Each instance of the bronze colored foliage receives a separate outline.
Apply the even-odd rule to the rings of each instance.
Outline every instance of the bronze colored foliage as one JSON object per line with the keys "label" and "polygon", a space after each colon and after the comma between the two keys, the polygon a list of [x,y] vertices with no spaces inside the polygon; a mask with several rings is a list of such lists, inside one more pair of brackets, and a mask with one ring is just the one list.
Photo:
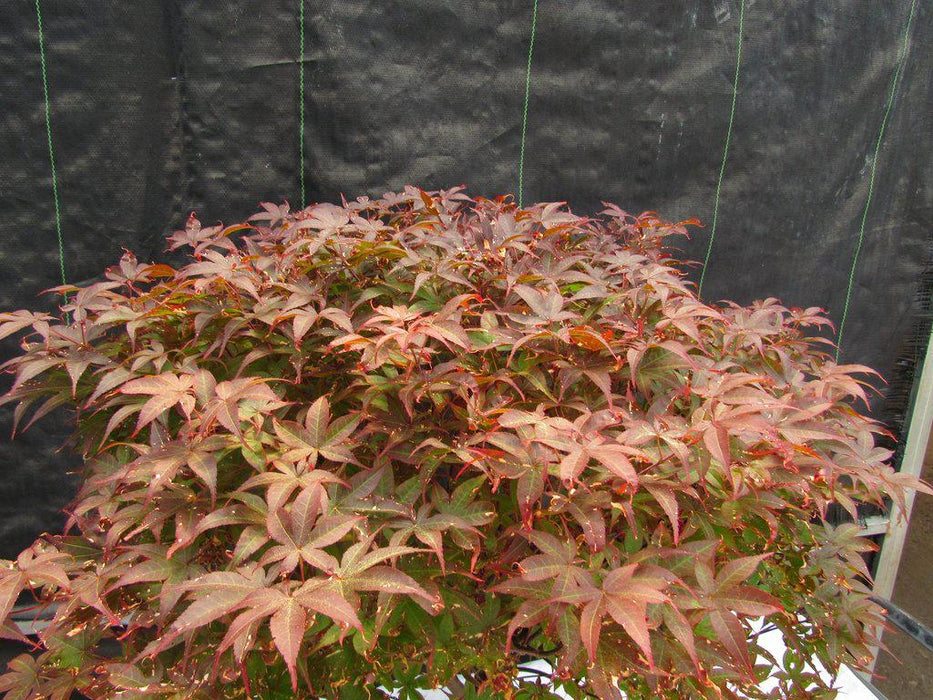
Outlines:
{"label": "bronze colored foliage", "polygon": [[[7,362],[17,423],[32,422],[61,405],[74,408],[84,471],[65,535],[46,535],[0,570],[0,615],[5,636],[19,635],[8,616],[17,597],[28,589],[41,607],[57,604],[36,656],[20,656],[0,679],[7,698],[66,698],[74,688],[93,698],[362,698],[447,684],[464,698],[555,698],[526,663],[540,657],[552,663],[554,682],[573,698],[832,697],[811,664],[858,664],[867,656],[869,627],[881,621],[860,554],[871,546],[851,525],[832,528],[824,519],[828,503],[884,502],[920,485],[893,472],[873,438],[881,428],[858,412],[866,367],[836,365],[807,332],[826,322],[817,309],[787,309],[771,298],[748,307],[702,303],[661,241],[686,229],[646,214],[635,217],[609,204],[598,218],[578,217],[556,202],[519,209],[507,198],[473,200],[458,189],[429,193],[409,187],[402,193],[297,211],[269,204],[245,225],[203,227],[193,216],[170,244],[192,252],[186,267],[140,263],[128,252],[102,283],[53,290],[71,295],[61,317],[22,311],[0,314],[0,336],[27,330],[21,355]],[[784,633],[789,651],[775,660],[759,644],[760,617]],[[120,643],[117,658],[100,653],[103,639]],[[766,693],[757,683],[770,675],[779,685]]]}

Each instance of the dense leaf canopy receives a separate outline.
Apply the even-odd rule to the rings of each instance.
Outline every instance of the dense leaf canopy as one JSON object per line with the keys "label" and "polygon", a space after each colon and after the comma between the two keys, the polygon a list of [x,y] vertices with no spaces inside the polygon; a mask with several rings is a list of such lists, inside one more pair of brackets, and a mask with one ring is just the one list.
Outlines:
{"label": "dense leaf canopy", "polygon": [[[0,336],[27,330],[21,355],[8,362],[17,422],[29,423],[61,406],[74,407],[84,474],[65,535],[47,535],[0,571],[0,620],[6,619],[19,593],[29,589],[41,604],[58,603],[37,657],[21,656],[0,681],[9,698],[66,698],[74,687],[93,698],[369,697],[380,685],[414,698],[414,689],[467,682],[474,697],[553,698],[526,663],[540,657],[552,663],[554,681],[574,698],[789,697],[831,696],[812,666],[814,658],[831,670],[864,659],[880,611],[869,599],[862,553],[870,546],[851,525],[832,528],[824,519],[827,505],[902,498],[907,481],[884,464],[889,454],[873,444],[879,427],[856,410],[865,397],[860,367],[835,365],[808,333],[825,322],[818,309],[786,309],[773,298],[747,306],[702,303],[661,241],[692,223],[666,224],[650,213],[633,216],[609,204],[598,218],[576,217],[558,202],[518,209],[509,198],[472,200],[459,190],[431,193],[409,187],[402,193],[292,211],[274,204],[241,225],[204,227],[193,216],[170,244],[190,251],[191,261],[180,269],[139,262],[128,252],[100,283],[55,289],[70,296],[59,317],[22,311],[0,314]],[[789,652],[775,660],[759,644],[760,617],[784,632]],[[116,659],[101,653],[106,638],[120,642]],[[778,686],[766,693],[757,682],[768,675]]]}

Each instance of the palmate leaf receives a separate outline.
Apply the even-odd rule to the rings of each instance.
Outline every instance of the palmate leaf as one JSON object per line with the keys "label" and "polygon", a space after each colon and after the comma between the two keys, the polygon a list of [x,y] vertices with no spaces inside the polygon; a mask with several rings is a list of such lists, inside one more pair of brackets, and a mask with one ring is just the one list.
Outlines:
{"label": "palmate leaf", "polygon": [[221,436],[211,436],[205,439],[192,441],[176,440],[165,443],[159,447],[146,452],[120,470],[108,477],[106,481],[114,481],[122,484],[139,483],[148,483],[148,494],[149,498],[175,479],[184,466],[188,468],[207,485],[212,498],[216,498],[216,486],[217,456],[220,451],[229,446],[229,441]]}
{"label": "palmate leaf", "polygon": [[531,599],[521,603],[509,623],[506,636],[507,640],[506,651],[510,649],[515,632],[522,628],[532,628],[545,622],[554,612],[554,607],[548,600],[540,599]]}
{"label": "palmate leaf", "polygon": [[135,395],[147,395],[152,396],[140,408],[135,432],[148,425],[166,410],[180,404],[185,415],[190,416],[195,404],[195,399],[193,394],[194,382],[190,375],[179,375],[169,372],[155,376],[138,378],[123,384],[120,388],[120,393]]}
{"label": "palmate leaf", "polygon": [[[588,572],[578,566],[581,562],[579,558],[576,542],[562,542],[548,533],[533,530],[527,535],[529,539],[541,553],[530,556],[518,562],[516,566],[523,580],[531,582],[553,579],[557,579],[553,591],[590,585],[591,581]],[[566,580],[565,586],[560,584]]]}
{"label": "palmate leaf", "polygon": [[7,672],[0,677],[0,692],[9,700],[31,700],[38,696],[34,693],[40,686],[39,676],[40,678],[41,667],[36,659],[27,654],[22,654],[9,661],[7,668]]}
{"label": "palmate leaf", "polygon": [[549,291],[545,292],[535,288],[524,285],[516,285],[513,290],[528,306],[532,312],[532,315],[518,314],[513,314],[513,318],[523,324],[531,324],[554,323],[575,318],[575,314],[563,310],[565,302],[560,293],[556,291]]}
{"label": "palmate leaf", "polygon": [[254,575],[248,577],[239,572],[225,572],[207,573],[179,586],[178,588],[192,596],[192,602],[179,617],[174,620],[168,630],[165,640],[170,641],[178,635],[194,629],[203,627],[217,619],[237,610],[250,595],[264,587],[264,581]]}
{"label": "palmate leaf", "polygon": [[107,589],[108,593],[120,588],[154,582],[163,583],[168,590],[163,589],[162,596],[168,604],[162,608],[163,612],[172,609],[183,592],[177,588],[189,579],[197,577],[204,573],[202,568],[193,562],[185,555],[180,555],[170,558],[166,556],[167,548],[157,545],[138,545],[131,548],[108,568],[116,579]]}
{"label": "palmate leaf", "polygon": [[352,627],[362,630],[361,624],[353,608],[329,582],[312,579],[291,594],[279,588],[260,588],[249,594],[240,607],[242,610],[231,623],[226,634],[217,649],[215,667],[225,651],[233,646],[236,660],[241,661],[254,643],[255,636],[263,622],[267,622],[273,642],[283,657],[291,677],[293,690],[297,689],[296,661],[300,652],[303,639],[309,625],[309,614],[326,616],[342,627]]}
{"label": "palmate leaf", "polygon": [[215,672],[219,665],[223,654],[232,647],[235,660],[241,664],[246,653],[252,649],[261,624],[280,609],[285,601],[292,601],[285,593],[272,589],[260,589],[248,599],[245,610],[240,611],[231,622],[225,635],[216,649],[215,660]]}
{"label": "palmate leaf", "polygon": [[330,471],[317,469],[305,470],[302,462],[292,463],[274,459],[273,465],[277,471],[267,471],[251,477],[240,487],[243,491],[257,487],[266,487],[266,500],[269,511],[276,511],[289,500],[296,490],[307,491],[317,502],[318,509],[322,512],[327,510],[329,498],[326,488],[326,484],[339,484],[346,483]]}
{"label": "palmate leaf", "polygon": [[335,579],[342,591],[381,592],[420,598],[436,609],[441,609],[443,604],[438,595],[429,593],[409,575],[392,566],[383,565],[384,561],[396,559],[405,555],[421,553],[425,550],[404,546],[392,546],[370,549],[374,538],[370,536],[351,546],[345,551],[339,565],[334,571]]}
{"label": "palmate leaf", "polygon": [[26,574],[18,569],[0,571],[0,622],[5,622],[11,611],[17,599],[26,586],[28,579]]}
{"label": "palmate leaf", "polygon": [[655,665],[647,616],[647,604],[665,604],[669,599],[665,591],[669,585],[668,580],[647,574],[636,574],[637,563],[608,571],[600,589],[588,583],[556,597],[553,601],[582,606],[580,613],[580,637],[591,662],[595,662],[604,619],[609,616],[620,626],[644,654],[649,668],[653,669]]}
{"label": "palmate leaf", "polygon": [[104,670],[110,683],[117,689],[125,691],[137,691],[144,694],[146,690],[161,682],[161,674],[154,676],[147,675],[135,665],[124,663],[109,663],[104,666]]}
{"label": "palmate leaf", "polygon": [[587,448],[586,452],[616,476],[630,483],[637,484],[638,476],[630,460],[631,455],[640,455],[641,451],[618,444],[609,443]]}
{"label": "palmate leaf", "polygon": [[716,640],[723,645],[729,656],[745,674],[752,678],[752,668],[747,639],[748,633],[739,616],[751,618],[762,617],[780,612],[784,609],[778,600],[763,590],[743,584],[754,574],[764,560],[768,558],[769,554],[737,558],[728,562],[713,576],[711,552],[707,552],[696,560],[697,581],[702,592],[701,603],[706,608],[709,621],[716,635]]}
{"label": "palmate leaf", "polygon": [[425,505],[420,508],[413,518],[392,523],[393,526],[398,525],[398,529],[394,531],[389,541],[390,546],[403,545],[413,536],[433,551],[439,561],[442,572],[446,573],[446,564],[444,556],[444,534],[449,530],[454,529],[462,534],[470,533],[478,535],[479,531],[470,525],[462,518],[455,515],[439,513],[432,514],[432,506]]}
{"label": "palmate leaf", "polygon": [[269,513],[267,521],[267,532],[278,544],[267,551],[260,561],[264,564],[280,561],[279,570],[283,573],[289,573],[302,561],[327,573],[331,573],[338,569],[338,560],[323,549],[341,540],[362,520],[358,516],[338,515],[319,517],[314,495],[309,491],[303,491],[287,511],[283,509]]}
{"label": "palmate leaf", "polygon": [[717,607],[709,612],[708,617],[716,636],[717,641],[723,645],[730,656],[739,666],[740,670],[750,678],[753,677],[752,661],[749,652],[747,640],[747,631],[741,622],[735,615],[728,611]]}
{"label": "palmate leaf", "polygon": [[317,582],[309,582],[291,595],[280,588],[260,588],[250,593],[238,607],[243,609],[232,622],[216,653],[217,660],[228,649],[246,636],[248,641],[236,649],[236,658],[240,661],[252,645],[249,639],[267,617],[270,634],[288,669],[294,692],[298,686],[296,663],[308,625],[308,613],[326,615],[339,624],[360,628],[360,623],[353,609],[335,590]]}
{"label": "palmate leaf", "polygon": [[294,596],[301,604],[311,612],[331,618],[339,625],[346,627],[352,627],[362,631],[362,625],[354,608],[341,594],[338,589],[338,585],[334,580],[311,579],[296,590]]}
{"label": "palmate leaf", "polygon": [[42,313],[37,313],[25,310],[19,310],[12,312],[6,312],[0,313],[0,339],[4,338],[31,326],[40,321],[50,321],[53,317],[48,314]]}
{"label": "palmate leaf", "polygon": [[2,579],[6,581],[5,587],[6,593],[0,601],[0,605],[6,606],[8,602],[8,597],[15,588],[20,578],[17,572],[24,574],[31,587],[40,586],[53,586],[63,589],[68,589],[70,585],[70,579],[66,568],[70,560],[69,556],[42,543],[38,543],[31,548],[20,553],[15,562],[15,570],[2,570]]}
{"label": "palmate leaf", "polygon": [[646,344],[640,347],[630,349],[627,354],[627,359],[632,379],[639,389],[649,395],[653,393],[656,388],[672,387],[679,383],[678,378],[678,371],[691,367],[692,361],[685,351],[685,346],[663,343],[655,345]]}
{"label": "palmate leaf", "polygon": [[241,423],[243,410],[248,406],[255,411],[269,411],[287,405],[287,401],[283,403],[262,378],[241,378],[218,383],[214,388],[214,395],[205,410],[202,422],[209,425],[213,420],[217,420],[221,425],[232,433],[242,438]]}
{"label": "palmate leaf", "polygon": [[328,399],[322,396],[309,407],[303,425],[290,421],[274,422],[275,433],[289,449],[281,456],[284,461],[307,461],[312,467],[316,464],[319,455],[333,462],[353,462],[354,458],[350,449],[354,443],[348,439],[360,423],[360,416],[344,416],[331,423]]}

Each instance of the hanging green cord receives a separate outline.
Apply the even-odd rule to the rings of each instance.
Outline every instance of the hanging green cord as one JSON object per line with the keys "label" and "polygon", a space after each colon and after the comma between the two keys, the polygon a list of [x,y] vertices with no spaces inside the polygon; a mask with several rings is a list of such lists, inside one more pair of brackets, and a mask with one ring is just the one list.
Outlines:
{"label": "hanging green cord", "polygon": [[723,151],[723,155],[716,188],[713,219],[709,241],[698,287],[698,297],[702,294],[703,285],[714,242],[717,226],[721,191],[732,135],[736,111],[738,87],[739,83],[744,25],[745,0],[741,0],[736,55],[736,61],[733,85],[732,99],[728,127]]}
{"label": "hanging green cord", "polygon": [[904,35],[903,44],[896,69],[893,76],[889,96],[876,142],[868,183],[868,191],[861,219],[856,248],[854,254],[850,271],[842,316],[840,321],[836,345],[835,360],[838,364],[840,358],[844,328],[849,309],[859,255],[862,247],[868,215],[873,195],[875,176],[881,146],[886,130],[889,117],[895,100],[898,83],[906,61],[909,45],[910,34],[916,7],[916,0],[912,0]]}
{"label": "hanging green cord", "polygon": [[304,9],[304,0],[298,0],[299,8],[299,169],[300,193],[302,208],[306,207],[305,174],[304,149],[305,111],[304,88],[305,32]]}
{"label": "hanging green cord", "polygon": [[531,32],[527,62],[521,140],[518,179],[518,207],[521,208],[523,204],[523,173],[530,93],[533,52],[536,30],[536,22],[538,1],[534,0],[533,6]]}
{"label": "hanging green cord", "polygon": [[[65,270],[63,238],[61,216],[61,208],[58,187],[52,136],[50,102],[44,38],[40,0],[36,0],[35,4],[37,21],[41,71],[45,106],[45,119],[50,165],[52,189],[59,255],[59,262],[61,281],[63,285],[67,284]],[[66,313],[66,323],[69,317]],[[67,293],[64,298],[67,302]]]}

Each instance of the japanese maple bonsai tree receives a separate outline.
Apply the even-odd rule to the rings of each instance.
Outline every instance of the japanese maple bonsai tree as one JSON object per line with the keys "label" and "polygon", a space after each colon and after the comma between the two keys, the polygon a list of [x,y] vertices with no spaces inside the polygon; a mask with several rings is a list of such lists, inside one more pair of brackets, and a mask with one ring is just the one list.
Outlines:
{"label": "japanese maple bonsai tree", "polygon": [[[204,227],[193,217],[170,241],[193,257],[183,268],[140,263],[128,252],[102,283],[53,289],[68,296],[59,316],[20,311],[0,315],[0,336],[26,330],[22,354],[7,362],[16,420],[31,423],[60,405],[74,408],[84,475],[64,535],[46,535],[0,570],[0,618],[5,636],[19,635],[7,615],[25,591],[53,613],[34,654],[16,658],[0,681],[7,698],[67,698],[74,688],[91,698],[365,698],[445,686],[454,697],[554,698],[548,679],[572,698],[831,697],[815,668],[864,663],[881,610],[872,602],[862,553],[871,547],[854,525],[830,526],[826,506],[901,499],[910,482],[884,464],[890,453],[874,445],[879,426],[859,412],[865,367],[836,365],[809,334],[826,322],[816,309],[786,309],[772,299],[749,306],[704,304],[661,242],[686,228],[610,206],[596,218],[577,217],[557,202],[520,209],[508,198],[471,200],[460,189],[430,193],[409,187],[403,193],[297,210],[271,205],[241,225]],[[761,620],[783,632],[788,654],[776,660],[760,645]],[[104,640],[119,643],[119,655],[101,653]],[[527,664],[546,659],[551,673]],[[758,687],[769,676],[777,689]]]}

